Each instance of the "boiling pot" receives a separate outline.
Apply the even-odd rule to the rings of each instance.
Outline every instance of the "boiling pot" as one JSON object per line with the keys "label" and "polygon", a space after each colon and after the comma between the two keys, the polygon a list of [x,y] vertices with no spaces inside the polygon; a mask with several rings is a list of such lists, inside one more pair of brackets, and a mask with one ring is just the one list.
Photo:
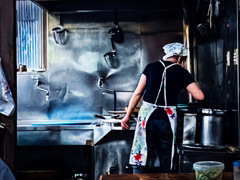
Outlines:
{"label": "boiling pot", "polygon": [[212,109],[199,109],[199,113],[200,119],[199,117],[200,123],[200,127],[199,138],[200,144],[205,145],[223,145],[224,123],[224,122],[226,119],[226,114],[227,114],[226,110]]}

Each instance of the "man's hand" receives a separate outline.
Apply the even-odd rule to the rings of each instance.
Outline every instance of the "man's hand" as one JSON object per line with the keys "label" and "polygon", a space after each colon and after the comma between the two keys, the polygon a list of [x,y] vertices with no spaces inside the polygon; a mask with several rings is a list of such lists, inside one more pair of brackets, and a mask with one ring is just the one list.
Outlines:
{"label": "man's hand", "polygon": [[130,118],[127,116],[125,116],[121,121],[121,125],[122,129],[127,130],[125,129],[129,129],[129,125],[128,127],[127,122],[128,122]]}

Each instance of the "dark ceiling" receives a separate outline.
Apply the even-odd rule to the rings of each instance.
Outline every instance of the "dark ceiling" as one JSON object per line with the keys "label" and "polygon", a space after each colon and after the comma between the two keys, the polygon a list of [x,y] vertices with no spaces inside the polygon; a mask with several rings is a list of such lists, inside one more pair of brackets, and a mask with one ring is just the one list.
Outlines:
{"label": "dark ceiling", "polygon": [[68,14],[80,12],[97,11],[160,11],[164,13],[166,13],[166,17],[167,15],[173,12],[181,12],[182,10],[181,0],[127,0],[30,0],[32,1],[50,13],[55,14]]}

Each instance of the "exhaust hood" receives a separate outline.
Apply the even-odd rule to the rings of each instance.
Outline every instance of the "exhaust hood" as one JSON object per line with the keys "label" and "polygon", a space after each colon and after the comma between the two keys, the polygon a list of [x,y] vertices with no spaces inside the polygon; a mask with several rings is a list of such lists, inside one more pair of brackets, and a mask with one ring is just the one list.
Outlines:
{"label": "exhaust hood", "polygon": [[146,1],[142,0],[116,0],[112,1],[108,0],[100,0],[102,1],[96,0],[30,0],[45,10],[49,13],[54,14],[66,14],[82,12],[95,11],[116,11],[114,10],[123,11],[138,11],[140,10],[157,11],[169,12],[174,11],[181,11],[181,1],[179,0],[157,0],[159,1],[154,0],[150,0]]}

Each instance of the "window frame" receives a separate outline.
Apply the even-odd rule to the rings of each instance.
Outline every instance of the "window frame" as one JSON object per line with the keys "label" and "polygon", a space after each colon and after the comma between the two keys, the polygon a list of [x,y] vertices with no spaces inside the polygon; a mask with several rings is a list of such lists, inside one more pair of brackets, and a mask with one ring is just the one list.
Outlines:
{"label": "window frame", "polygon": [[[27,67],[27,71],[29,72],[38,71],[47,71],[48,66],[47,65],[47,37],[48,39],[47,30],[47,19],[48,13],[43,9],[37,5],[33,2],[29,0],[27,1],[31,2],[34,5],[41,9],[42,13],[41,21],[41,33],[40,37],[42,42],[41,43],[41,48],[40,46],[41,52],[41,56],[39,61],[40,61],[42,67]],[[16,58],[17,69],[19,72],[20,68],[18,67],[23,63],[19,63],[18,61],[18,57],[17,56]],[[17,52],[19,48],[18,41],[16,43]],[[16,18],[17,24],[17,29],[18,29],[18,18]],[[17,31],[17,38],[19,38],[19,34],[18,30]],[[30,70],[28,69],[32,69],[32,71]],[[23,1],[21,0],[20,0],[18,1]],[[18,52],[17,55],[18,56]]]}

